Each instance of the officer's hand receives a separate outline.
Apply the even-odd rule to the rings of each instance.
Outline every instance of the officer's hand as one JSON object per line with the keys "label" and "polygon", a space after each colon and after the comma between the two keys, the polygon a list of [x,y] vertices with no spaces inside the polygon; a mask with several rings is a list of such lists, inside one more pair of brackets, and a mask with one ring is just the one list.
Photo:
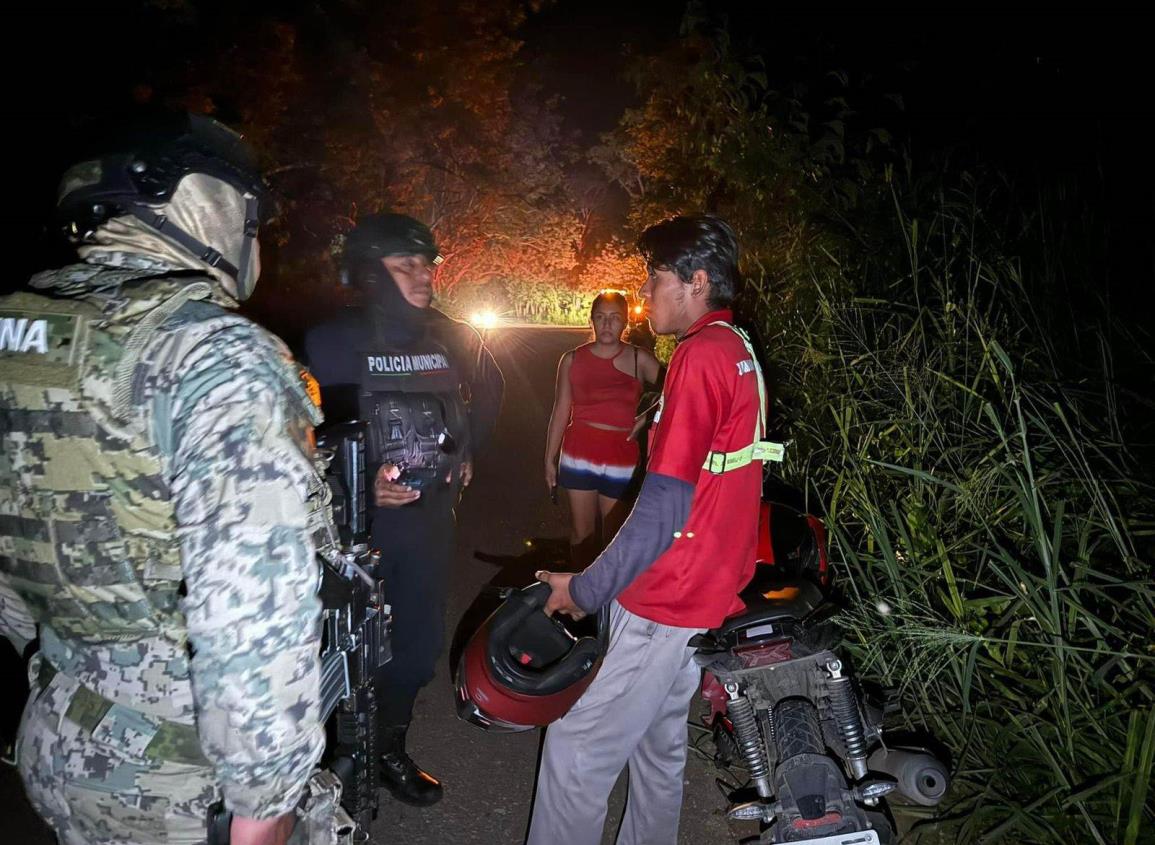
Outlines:
{"label": "officer's hand", "polygon": [[473,475],[473,466],[472,461],[463,461],[460,466],[460,475],[462,487],[468,487],[471,482]]}
{"label": "officer's hand", "polygon": [[230,845],[286,845],[295,825],[295,813],[291,811],[278,817],[262,820],[234,816],[230,825]]}
{"label": "officer's hand", "polygon": [[544,610],[547,615],[551,615],[555,612],[560,612],[578,620],[586,615],[584,611],[574,603],[569,590],[569,586],[573,576],[573,573],[553,573],[543,570],[535,573],[536,580],[549,584],[551,588],[551,594],[546,603]]}
{"label": "officer's hand", "polygon": [[374,483],[374,496],[376,507],[399,508],[416,501],[420,496],[420,492],[396,481],[400,474],[400,468],[392,464],[386,463],[379,468]]}

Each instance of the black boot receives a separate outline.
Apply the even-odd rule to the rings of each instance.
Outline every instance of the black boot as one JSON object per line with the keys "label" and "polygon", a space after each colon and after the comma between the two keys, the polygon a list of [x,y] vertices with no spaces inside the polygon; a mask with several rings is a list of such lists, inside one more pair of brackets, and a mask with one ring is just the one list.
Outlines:
{"label": "black boot", "polygon": [[405,743],[408,724],[384,728],[380,739],[383,752],[380,756],[380,783],[397,799],[413,806],[430,806],[441,799],[444,790],[438,780],[418,767],[405,751]]}

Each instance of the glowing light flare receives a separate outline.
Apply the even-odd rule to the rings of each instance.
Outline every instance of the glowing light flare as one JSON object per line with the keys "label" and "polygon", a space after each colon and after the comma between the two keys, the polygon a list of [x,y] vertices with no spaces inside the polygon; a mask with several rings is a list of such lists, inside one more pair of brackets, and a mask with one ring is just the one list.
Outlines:
{"label": "glowing light flare", "polygon": [[480,329],[493,329],[497,327],[499,323],[497,314],[491,310],[487,309],[473,313],[470,320],[474,326]]}

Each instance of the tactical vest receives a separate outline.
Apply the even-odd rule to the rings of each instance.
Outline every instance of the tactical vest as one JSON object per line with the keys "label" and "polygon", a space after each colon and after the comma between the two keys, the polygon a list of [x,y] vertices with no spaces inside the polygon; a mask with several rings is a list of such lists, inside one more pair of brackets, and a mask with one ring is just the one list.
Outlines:
{"label": "tactical vest", "polygon": [[[156,432],[146,424],[139,389],[141,356],[159,328],[192,300],[204,300],[212,289],[207,281],[152,276],[146,271],[93,269],[105,275],[114,294],[64,299],[24,292],[0,299],[0,568],[40,622],[50,624],[53,639],[94,645],[122,643],[160,637],[182,647],[188,633],[178,605],[182,573],[175,518]],[[193,305],[198,315],[190,331],[204,333],[244,319],[206,302]],[[296,381],[301,398],[303,425],[319,421],[295,372],[286,375],[287,383]]]}
{"label": "tactical vest", "polygon": [[465,405],[461,393],[462,376],[447,347],[427,334],[424,339],[405,346],[392,345],[382,341],[373,342],[358,351],[360,415],[370,423],[369,462],[376,464],[389,462],[402,468],[404,482],[419,489],[443,482],[449,473],[468,453],[468,426]]}

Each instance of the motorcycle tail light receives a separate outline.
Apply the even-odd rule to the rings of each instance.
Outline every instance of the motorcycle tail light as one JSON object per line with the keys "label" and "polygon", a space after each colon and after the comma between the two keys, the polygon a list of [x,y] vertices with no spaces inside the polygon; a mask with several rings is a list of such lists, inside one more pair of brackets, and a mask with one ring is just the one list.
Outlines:
{"label": "motorcycle tail light", "polygon": [[733,652],[740,660],[744,668],[754,668],[786,661],[792,659],[791,646],[791,641],[786,638],[769,642],[737,647]]}
{"label": "motorcycle tail light", "polygon": [[804,831],[812,831],[816,829],[836,825],[842,822],[843,818],[842,814],[836,811],[830,811],[817,818],[812,819],[800,818],[793,821],[792,826],[795,830]]}

